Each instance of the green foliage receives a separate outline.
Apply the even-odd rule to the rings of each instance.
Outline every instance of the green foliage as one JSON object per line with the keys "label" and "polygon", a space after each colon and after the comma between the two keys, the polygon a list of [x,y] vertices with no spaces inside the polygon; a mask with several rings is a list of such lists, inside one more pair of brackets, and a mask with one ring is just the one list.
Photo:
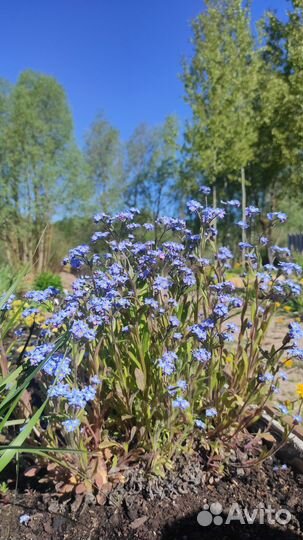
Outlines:
{"label": "green foliage", "polygon": [[260,85],[262,89],[258,103],[260,122],[257,149],[254,166],[254,172],[258,189],[262,190],[269,205],[274,209],[278,206],[279,197],[285,197],[285,183],[286,181],[295,200],[295,195],[300,194],[302,183],[302,166],[301,151],[303,140],[303,113],[298,105],[302,100],[302,57],[303,19],[303,9],[299,2],[292,2],[293,9],[288,11],[288,19],[280,21],[275,13],[268,13],[266,17],[261,23],[263,43],[263,59],[261,79]]}
{"label": "green foliage", "polygon": [[84,153],[88,168],[88,174],[92,181],[94,186],[96,195],[100,204],[97,206],[105,212],[120,206],[122,199],[121,185],[123,180],[123,153],[122,144],[120,140],[120,134],[118,130],[112,127],[103,115],[98,115],[86,137],[86,143]]}
{"label": "green foliage", "polygon": [[186,168],[190,168],[187,174],[195,181],[202,174],[207,181],[214,185],[223,177],[239,180],[241,169],[246,167],[254,155],[254,149],[257,139],[257,120],[254,105],[259,84],[259,56],[255,49],[250,26],[250,16],[248,7],[242,7],[242,2],[238,0],[206,0],[206,10],[193,21],[193,57],[189,64],[185,64],[183,78],[187,100],[192,110],[192,121],[188,124],[185,136]]}
{"label": "green foliage", "polygon": [[[17,366],[10,361],[11,350],[14,348],[15,340],[12,336],[14,331],[19,327],[20,323],[21,314],[24,302],[14,302],[14,294],[20,287],[25,277],[26,272],[23,271],[19,273],[5,293],[1,295],[0,302],[0,433],[2,437],[2,442],[6,440],[7,432],[12,430],[12,426],[20,424],[25,424],[31,409],[29,397],[27,390],[29,383],[39,371],[37,370],[32,370],[32,374],[26,379],[26,367],[21,365]],[[16,454],[16,450],[11,450],[6,454],[2,452],[0,446],[0,472],[7,466]],[[32,429],[39,419],[39,414],[36,413],[30,424]],[[18,421],[14,415],[16,411],[23,415],[23,419]],[[10,441],[11,447],[18,443],[18,436]],[[27,427],[25,437],[29,435],[30,431],[29,427]],[[22,354],[19,359],[22,360]]]}
{"label": "green foliage", "polygon": [[60,276],[51,272],[41,272],[36,278],[34,282],[34,289],[37,290],[44,290],[48,288],[49,287],[53,287],[59,290],[63,290],[62,281]]}
{"label": "green foliage", "polygon": [[146,124],[142,124],[138,126],[126,144],[126,159],[125,174],[127,181],[127,188],[125,194],[125,198],[128,204],[148,211],[149,215],[153,217],[157,217],[162,209],[168,206],[176,207],[176,187],[178,175],[178,159],[177,155],[179,147],[177,141],[179,132],[177,119],[173,116],[168,116],[162,126],[151,127]]}
{"label": "green foliage", "polygon": [[[0,108],[4,111],[0,116],[0,173],[1,205],[0,209],[1,221],[1,236],[9,263],[15,267],[21,264],[36,264],[39,272],[48,264],[52,226],[53,217],[69,207],[71,199],[74,207],[84,193],[80,188],[81,179],[81,157],[73,139],[73,125],[64,90],[53,78],[30,71],[26,71],[21,74],[15,86],[10,88],[1,86]],[[89,186],[86,181],[86,191],[89,192]]]}

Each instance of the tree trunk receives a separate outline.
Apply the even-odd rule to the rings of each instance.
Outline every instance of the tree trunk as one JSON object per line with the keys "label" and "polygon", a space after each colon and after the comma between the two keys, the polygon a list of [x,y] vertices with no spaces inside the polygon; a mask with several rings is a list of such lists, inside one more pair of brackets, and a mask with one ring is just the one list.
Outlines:
{"label": "tree trunk", "polygon": [[[246,210],[245,212],[246,206],[246,189],[245,170],[243,166],[241,169],[241,181],[242,201],[242,219],[243,223],[242,230],[242,242],[246,242],[246,231],[245,227],[246,221]],[[243,249],[242,252],[242,259],[243,267],[245,264],[245,249]]]}
{"label": "tree trunk", "polygon": [[[217,206],[217,187],[215,183],[213,185],[213,208],[215,209]],[[217,228],[217,219],[215,219],[213,223],[214,227]]]}
{"label": "tree trunk", "polygon": [[217,188],[215,182],[213,185],[213,208],[216,208],[217,206]]}

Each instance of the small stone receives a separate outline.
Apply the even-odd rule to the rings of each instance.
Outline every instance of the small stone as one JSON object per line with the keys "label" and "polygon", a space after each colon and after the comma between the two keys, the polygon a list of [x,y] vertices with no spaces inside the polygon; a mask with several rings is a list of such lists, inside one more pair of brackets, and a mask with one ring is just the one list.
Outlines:
{"label": "small stone", "polygon": [[95,496],[91,493],[87,493],[85,496],[85,503],[88,505],[94,505],[96,501],[96,500]]}
{"label": "small stone", "polygon": [[53,533],[53,528],[50,520],[48,520],[43,523],[43,527],[45,532],[50,535],[51,534]]}
{"label": "small stone", "polygon": [[110,522],[113,527],[118,527],[120,524],[120,517],[118,513],[119,512],[114,512],[112,516],[110,518]]}
{"label": "small stone", "polygon": [[51,513],[59,513],[60,507],[58,501],[54,500],[52,500],[49,505],[48,507],[48,511]]}
{"label": "small stone", "polygon": [[135,530],[139,528],[148,520],[148,516],[143,516],[141,517],[136,519],[130,523],[130,529],[131,527],[134,531]]}

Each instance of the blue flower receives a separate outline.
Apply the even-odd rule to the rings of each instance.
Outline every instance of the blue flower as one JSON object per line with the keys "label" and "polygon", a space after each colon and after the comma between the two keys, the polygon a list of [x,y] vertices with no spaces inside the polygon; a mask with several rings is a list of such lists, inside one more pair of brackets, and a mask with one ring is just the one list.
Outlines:
{"label": "blue flower", "polygon": [[266,373],[262,375],[259,375],[259,378],[260,382],[272,382],[274,380],[274,376],[270,373]]}
{"label": "blue flower", "polygon": [[187,202],[187,206],[190,212],[194,213],[195,212],[201,211],[203,208],[203,207],[200,202],[193,200],[191,200]]}
{"label": "blue flower", "polygon": [[154,225],[150,223],[144,223],[143,226],[147,231],[153,231],[154,229]]}
{"label": "blue flower", "polygon": [[181,324],[179,320],[176,316],[170,316],[169,319],[170,324],[173,328],[177,328]]}
{"label": "blue flower", "polygon": [[62,424],[65,429],[68,433],[74,432],[79,426],[80,424],[80,420],[76,418],[74,419],[70,418],[70,419],[63,421]]}
{"label": "blue flower", "polygon": [[239,244],[238,244],[241,250],[253,248],[253,245],[248,242],[239,242]]}
{"label": "blue flower", "polygon": [[241,220],[236,223],[242,230],[245,230],[249,228],[249,225],[245,222]]}
{"label": "blue flower", "polygon": [[207,186],[202,186],[200,187],[200,191],[203,195],[207,196],[211,194],[211,188]]}
{"label": "blue flower", "polygon": [[168,387],[168,391],[170,395],[174,395],[175,394],[180,390],[185,391],[187,388],[187,382],[184,380],[180,380],[175,384],[177,385],[172,385]]}
{"label": "blue flower", "polygon": [[49,388],[48,393],[49,397],[63,398],[67,399],[70,395],[71,393],[71,389],[69,385],[68,384],[64,384],[60,382],[60,383],[57,384]]}
{"label": "blue flower", "polygon": [[95,384],[97,385],[101,384],[101,382],[100,378],[96,375],[95,375],[91,377],[90,380],[91,384]]}
{"label": "blue flower", "polygon": [[198,419],[195,421],[195,425],[200,429],[204,430],[206,429],[206,425],[202,420]]}
{"label": "blue flower", "polygon": [[215,208],[207,207],[202,210],[202,214],[201,219],[203,224],[209,224],[216,219],[223,219],[225,216],[225,210],[222,208]]}
{"label": "blue flower", "polygon": [[87,402],[90,401],[94,400],[96,395],[96,389],[95,387],[90,385],[91,386],[87,386],[82,389],[73,388],[67,393],[66,397],[68,401],[69,405],[70,405],[77,408],[82,409],[86,406]]}
{"label": "blue flower", "polygon": [[186,381],[184,380],[179,380],[177,383],[178,388],[183,391],[185,391],[187,389],[188,385]]}
{"label": "blue flower", "polygon": [[284,299],[288,298],[292,296],[300,296],[301,294],[301,290],[302,290],[300,285],[290,280],[284,280],[273,286],[272,292],[274,297]]}
{"label": "blue flower", "polygon": [[84,321],[78,320],[79,321],[74,321],[74,322],[71,328],[71,332],[75,338],[80,339],[86,339],[89,341],[95,340],[96,336],[96,332],[88,327],[88,326]]}
{"label": "blue flower", "polygon": [[28,358],[32,366],[36,366],[46,359],[47,356],[50,355],[54,348],[54,345],[50,344],[44,344],[38,346],[34,349],[31,351],[27,351],[25,354],[26,358]]}
{"label": "blue flower", "polygon": [[97,223],[104,222],[102,223],[107,223],[107,224],[111,222],[111,217],[104,213],[99,213],[94,216],[94,222]]}
{"label": "blue flower", "polygon": [[288,380],[288,376],[287,373],[282,370],[281,369],[278,373],[279,377],[284,381],[287,381]]}
{"label": "blue flower", "polygon": [[39,313],[39,309],[37,308],[28,308],[22,312],[22,316],[23,318],[27,318],[27,317],[35,315]]}
{"label": "blue flower", "polygon": [[218,413],[217,412],[216,408],[212,407],[214,408],[208,408],[205,413],[206,417],[213,418],[211,417],[216,417]]}
{"label": "blue flower", "polygon": [[71,365],[71,358],[66,357],[62,354],[56,354],[52,355],[50,359],[46,363],[43,368],[43,369],[48,375],[52,376],[60,381],[67,377],[71,372],[70,363]]}
{"label": "blue flower", "polygon": [[32,300],[35,302],[40,303],[47,302],[45,301],[49,300],[59,294],[60,291],[54,287],[49,287],[43,291],[39,290],[35,291],[30,291],[25,294],[25,298]]}
{"label": "blue flower", "polygon": [[138,209],[132,209],[132,210],[121,212],[113,216],[112,221],[114,223],[120,222],[124,223],[131,222],[134,218],[135,214],[139,212],[140,213]]}
{"label": "blue flower", "polygon": [[293,322],[292,321],[289,325],[289,336],[291,339],[298,340],[302,338],[303,338],[303,330],[299,323]]}
{"label": "blue flower", "polygon": [[299,360],[303,360],[303,349],[297,348],[293,348],[289,350],[288,350],[287,354],[289,358],[295,358]]}
{"label": "blue flower", "polygon": [[129,325],[125,325],[127,326],[122,327],[121,331],[123,332],[121,333],[128,333],[130,332],[130,328]]}
{"label": "blue flower", "polygon": [[161,246],[163,247],[169,251],[174,258],[175,256],[175,254],[184,251],[185,247],[183,244],[174,242],[166,242]]}
{"label": "blue flower", "polygon": [[302,267],[299,265],[294,263],[288,262],[280,262],[278,265],[278,269],[284,274],[288,275],[295,274],[299,277],[302,273]]}
{"label": "blue flower", "polygon": [[164,290],[168,290],[171,285],[171,283],[169,279],[162,276],[157,276],[153,284],[153,288],[155,292],[160,292]]}
{"label": "blue flower", "polygon": [[89,245],[85,244],[81,245],[80,245],[74,248],[69,251],[69,257],[72,258],[81,257],[85,257],[90,252],[90,248]]}
{"label": "blue flower", "polygon": [[[15,299],[16,299],[16,295],[12,294],[7,299],[7,300],[0,309],[2,310],[0,311],[8,311],[12,308],[12,304]],[[6,296],[5,292],[0,298],[0,303],[3,301]]]}
{"label": "blue flower", "polygon": [[275,221],[276,220],[280,221],[280,223],[282,223],[286,222],[287,218],[287,214],[286,214],[282,212],[273,212],[267,214],[267,218],[271,221]]}
{"label": "blue flower", "polygon": [[107,231],[105,232],[95,232],[92,236],[91,238],[92,242],[96,242],[98,240],[104,239],[108,237],[110,233]]}
{"label": "blue flower", "polygon": [[157,219],[156,223],[164,226],[167,230],[178,231],[183,231],[186,229],[186,225],[185,221],[180,219],[168,217],[166,216],[161,216]]}
{"label": "blue flower", "polygon": [[245,209],[246,217],[251,218],[252,218],[260,214],[260,209],[254,206],[250,206]]}
{"label": "blue flower", "polygon": [[230,200],[225,202],[223,201],[220,202],[224,205],[226,205],[232,207],[234,207],[239,208],[240,206],[241,205],[239,200],[237,200],[233,199],[235,200]]}
{"label": "blue flower", "polygon": [[220,303],[216,305],[213,311],[214,316],[218,318],[220,318],[224,317],[228,314],[229,310],[227,306],[225,304],[221,303]]}
{"label": "blue flower", "polygon": [[280,255],[284,256],[289,257],[291,253],[290,252],[289,248],[285,247],[280,247],[276,245],[272,246],[271,245],[271,249],[274,255]]}
{"label": "blue flower", "polygon": [[81,390],[83,396],[88,403],[88,401],[92,401],[95,399],[96,393],[96,388],[90,385],[85,387]]}
{"label": "blue flower", "polygon": [[259,241],[262,246],[265,246],[269,243],[269,239],[267,237],[263,236],[261,236],[259,240]]}
{"label": "blue flower", "polygon": [[144,304],[151,307],[156,310],[160,309],[159,308],[159,304],[155,299],[151,298],[145,298],[144,300]]}
{"label": "blue flower", "polygon": [[289,414],[289,410],[288,409],[285,405],[281,404],[280,405],[279,403],[278,408],[281,412],[281,413],[286,415]]}
{"label": "blue flower", "polygon": [[182,278],[183,282],[185,285],[190,287],[195,285],[196,283],[196,279],[193,272],[188,268],[184,267],[181,270],[182,274],[183,274]]}
{"label": "blue flower", "polygon": [[234,291],[235,290],[235,286],[232,282],[228,281],[225,281],[218,284],[211,285],[209,288],[214,291],[221,293],[229,293]]}
{"label": "blue flower", "polygon": [[277,267],[276,267],[272,264],[266,264],[263,266],[265,267],[263,268],[269,272],[273,272],[277,271]]}
{"label": "blue flower", "polygon": [[31,516],[27,514],[24,514],[20,516],[19,519],[20,524],[27,525],[31,518]]}
{"label": "blue flower", "polygon": [[217,254],[217,259],[222,262],[225,262],[233,258],[233,255],[229,248],[225,247],[220,247]]}
{"label": "blue flower", "polygon": [[159,367],[160,367],[165,375],[170,375],[174,373],[176,369],[175,362],[176,364],[177,358],[177,354],[173,352],[167,352],[163,354],[162,358],[158,360]]}
{"label": "blue flower", "polygon": [[205,349],[201,348],[200,349],[194,350],[192,353],[193,357],[201,363],[208,363],[211,358],[211,353]]}
{"label": "blue flower", "polygon": [[185,410],[189,408],[190,407],[190,403],[185,399],[181,397],[178,397],[174,400],[173,400],[172,404],[174,408],[178,408],[182,410]]}
{"label": "blue flower", "polygon": [[200,324],[196,324],[191,327],[190,328],[191,333],[195,335],[198,339],[200,341],[205,341],[207,337],[207,333],[204,327]]}

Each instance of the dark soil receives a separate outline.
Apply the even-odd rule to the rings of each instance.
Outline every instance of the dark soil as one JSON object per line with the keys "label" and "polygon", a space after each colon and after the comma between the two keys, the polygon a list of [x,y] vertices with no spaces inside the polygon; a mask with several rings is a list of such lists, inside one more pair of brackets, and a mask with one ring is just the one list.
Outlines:
{"label": "dark soil", "polygon": [[[195,540],[202,539],[217,540],[230,539],[291,540],[303,538],[303,475],[289,469],[284,470],[278,462],[268,461],[257,469],[233,469],[225,478],[219,478],[213,473],[204,471],[202,462],[196,457],[186,460],[180,460],[175,469],[165,480],[152,478],[148,482],[140,471],[134,471],[125,485],[120,485],[111,492],[104,506],[97,506],[93,496],[87,496],[85,501],[72,497],[60,502],[52,493],[39,493],[32,488],[16,495],[11,493],[0,498],[0,540],[111,540],[125,539],[154,540]],[[205,506],[217,502],[223,506],[222,517],[225,522],[231,504],[237,502],[241,508],[246,508],[251,511],[260,505],[266,508],[270,506],[276,510],[287,509],[292,515],[290,523],[285,526],[265,523],[241,524],[238,519],[229,524],[202,526],[197,523],[197,516]],[[27,525],[20,524],[19,517],[25,514],[32,516]]]}

